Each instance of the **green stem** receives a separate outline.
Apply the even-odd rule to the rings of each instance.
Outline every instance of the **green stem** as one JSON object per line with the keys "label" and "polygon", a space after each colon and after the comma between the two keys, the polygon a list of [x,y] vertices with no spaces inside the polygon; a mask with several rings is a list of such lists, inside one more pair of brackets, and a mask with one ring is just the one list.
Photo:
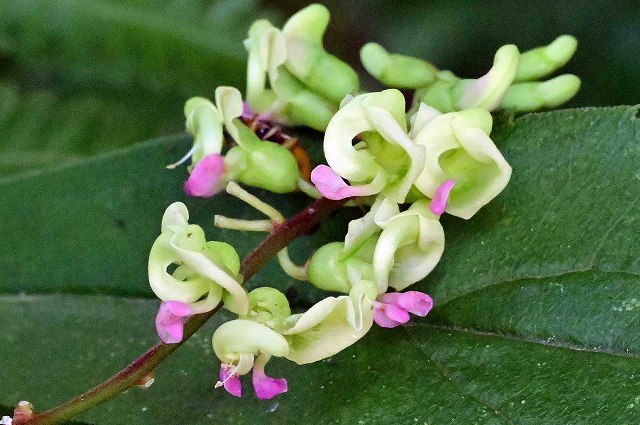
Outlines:
{"label": "green stem", "polygon": [[[100,385],[57,407],[35,415],[26,424],[31,425],[48,425],[60,423],[70,419],[118,395],[137,384],[201,327],[221,307],[219,306],[210,312],[194,316],[186,323],[182,342],[174,344],[157,343],[126,367]],[[314,225],[324,219],[331,213],[343,205],[344,201],[333,201],[323,198],[314,202],[293,218],[275,227],[274,231],[242,262],[241,272],[246,282],[273,257],[295,239],[311,230]]]}

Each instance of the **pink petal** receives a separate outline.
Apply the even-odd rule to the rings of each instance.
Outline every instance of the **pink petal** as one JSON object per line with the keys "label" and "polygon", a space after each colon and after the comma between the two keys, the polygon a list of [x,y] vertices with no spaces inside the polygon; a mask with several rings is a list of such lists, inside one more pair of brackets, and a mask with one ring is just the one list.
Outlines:
{"label": "pink petal", "polygon": [[417,315],[421,317],[425,317],[433,307],[433,299],[427,294],[417,291],[408,291],[404,293],[389,293],[383,294],[376,299],[383,303],[392,304],[397,306],[410,313]]}
{"label": "pink petal", "polygon": [[233,366],[221,364],[219,376],[221,382],[222,382],[225,389],[228,393],[236,397],[241,397],[242,393],[242,387],[241,382],[239,376],[235,375],[230,375],[229,371]]}
{"label": "pink petal", "polygon": [[206,156],[197,163],[184,185],[184,190],[187,195],[197,197],[211,197],[222,190],[221,183],[222,177],[224,173],[224,158],[219,154],[212,154]]}
{"label": "pink petal", "polygon": [[254,366],[252,378],[254,390],[257,397],[262,400],[270,399],[280,394],[287,392],[288,388],[287,380],[283,378],[272,378],[266,375],[261,367]]}
{"label": "pink petal", "polygon": [[243,104],[243,111],[241,117],[243,119],[249,119],[253,118],[254,114],[250,107],[246,101],[244,101]]}
{"label": "pink petal", "polygon": [[439,186],[436,190],[433,198],[430,204],[430,211],[437,215],[442,215],[445,211],[447,202],[451,191],[455,184],[455,180],[447,180]]}
{"label": "pink petal", "polygon": [[333,200],[339,200],[351,197],[362,196],[367,192],[360,187],[347,185],[341,177],[332,169],[326,165],[318,165],[311,173],[311,180],[316,187],[324,197]]}
{"label": "pink petal", "polygon": [[374,322],[380,326],[386,328],[393,328],[409,321],[410,319],[409,313],[396,305],[379,302],[375,301],[374,304]]}
{"label": "pink petal", "polygon": [[182,342],[184,330],[184,325],[192,314],[191,309],[189,305],[178,301],[170,301],[166,302],[162,302],[158,311],[155,322],[157,332],[163,342],[169,344]]}

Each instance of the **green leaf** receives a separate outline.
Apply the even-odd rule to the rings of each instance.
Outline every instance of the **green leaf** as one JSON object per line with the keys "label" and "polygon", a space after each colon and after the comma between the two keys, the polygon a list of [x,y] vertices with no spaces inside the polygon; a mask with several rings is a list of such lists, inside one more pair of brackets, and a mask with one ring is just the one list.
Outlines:
{"label": "green leaf", "polygon": [[104,93],[113,90],[131,94],[129,90],[171,94],[188,95],[212,93],[216,84],[243,85],[246,56],[242,44],[245,32],[258,11],[249,2],[240,7],[237,1],[197,2],[148,0],[135,2],[119,0],[25,0],[20,2],[4,2],[0,7],[0,31],[9,46],[10,58],[18,75],[28,78],[36,77],[49,83],[74,86]]}
{"label": "green leaf", "polygon": [[[447,245],[443,259],[433,274],[415,288],[433,293],[437,306],[428,318],[394,330],[376,329],[348,350],[326,361],[301,367],[277,360],[268,366],[270,375],[289,378],[290,393],[263,403],[252,397],[249,380],[245,381],[246,398],[236,399],[214,388],[218,364],[211,351],[210,338],[215,322],[207,325],[157,371],[156,383],[147,391],[135,389],[79,419],[99,424],[212,423],[342,423],[633,424],[640,420],[640,201],[640,128],[634,107],[561,111],[525,116],[502,126],[494,136],[514,169],[513,180],[503,194],[469,221],[445,218]],[[6,371],[0,405],[12,405],[24,397],[43,410],[108,377],[155,340],[152,320],[158,301],[121,297],[147,293],[144,282],[145,255],[158,228],[160,214],[168,202],[180,199],[180,171],[166,172],[161,166],[179,155],[187,146],[187,139],[167,139],[100,157],[82,164],[0,182],[10,211],[0,210],[0,259],[0,312],[0,370]],[[188,203],[198,221],[208,221],[215,212],[250,214],[227,196]],[[300,260],[313,245],[345,231],[326,224],[324,232],[293,249]],[[245,252],[260,238],[228,231],[209,234],[226,239]],[[290,214],[305,202],[301,197],[269,197]],[[258,275],[256,283],[279,280],[275,266]]]}
{"label": "green leaf", "polygon": [[117,99],[92,95],[69,95],[46,89],[30,90],[22,89],[14,84],[4,84],[0,82],[0,174],[10,175],[17,172],[38,169],[80,159],[94,153],[133,144],[151,135],[156,136],[168,128],[179,128],[183,125],[181,116],[177,114],[171,119],[164,118],[170,113],[155,105],[133,99],[125,102]]}
{"label": "green leaf", "polygon": [[[53,293],[95,293],[126,296],[153,296],[147,281],[147,260],[151,245],[159,234],[161,217],[166,207],[173,202],[182,200],[189,208],[192,221],[202,225],[210,239],[225,241],[236,246],[241,256],[245,256],[266,236],[261,233],[242,234],[235,231],[218,229],[213,226],[213,214],[222,214],[236,218],[265,218],[228,194],[222,194],[207,200],[188,198],[182,191],[182,181],[187,178],[186,166],[171,171],[164,167],[179,158],[191,147],[191,138],[176,136],[149,142],[73,164],[29,174],[8,177],[0,181],[0,188],[5,204],[12,207],[0,210],[0,231],[7,236],[0,240],[0,251],[12,254],[0,256],[0,292]],[[340,238],[346,231],[346,219],[340,225],[322,227],[315,238],[302,238],[294,243],[293,259],[303,262],[320,243]],[[274,204],[287,216],[292,216],[311,202],[303,194],[277,195],[259,192],[261,197]],[[253,281],[274,284],[284,290],[294,282],[279,269],[274,260],[270,265],[264,282],[260,276]],[[319,144],[314,139],[309,145]]]}
{"label": "green leaf", "polygon": [[182,107],[185,100],[194,95],[211,96],[218,85],[244,86],[246,56],[242,43],[250,22],[261,14],[271,14],[268,10],[261,12],[252,1],[226,0],[199,2],[179,0],[147,0],[134,2],[118,0],[26,0],[18,2],[0,2],[0,174],[6,175],[63,163],[92,154],[182,130],[184,126]]}

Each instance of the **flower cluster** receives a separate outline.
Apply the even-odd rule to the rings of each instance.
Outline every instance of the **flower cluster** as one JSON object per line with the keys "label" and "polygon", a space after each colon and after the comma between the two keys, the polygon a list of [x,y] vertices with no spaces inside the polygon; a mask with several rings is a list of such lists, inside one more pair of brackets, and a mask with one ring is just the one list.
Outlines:
{"label": "flower cluster", "polygon": [[[188,195],[210,197],[224,190],[265,214],[268,220],[239,220],[218,215],[215,219],[216,226],[243,231],[273,231],[286,220],[279,212],[239,186],[237,182],[283,194],[299,189],[313,196],[339,200],[349,198],[369,207],[363,216],[350,222],[344,240],[327,243],[314,252],[302,267],[292,262],[285,247],[277,256],[284,271],[292,277],[333,293],[302,313],[293,313],[286,296],[274,288],[262,287],[248,292],[243,288],[238,253],[227,243],[206,240],[202,227],[188,223],[188,210],[182,202],[169,205],[162,220],[161,233],[152,247],[149,259],[149,281],[154,292],[162,301],[156,320],[157,332],[165,343],[179,343],[183,338],[188,317],[213,310],[221,303],[238,317],[217,327],[212,338],[213,349],[221,364],[217,386],[238,397],[242,394],[241,376],[251,373],[255,396],[265,400],[287,391],[287,380],[266,375],[265,366],[273,356],[304,364],[319,361],[342,351],[363,337],[374,324],[387,329],[407,323],[412,315],[425,317],[434,306],[431,296],[408,288],[426,278],[438,264],[445,250],[445,232],[439,218],[445,213],[468,220],[506,188],[512,169],[490,137],[493,125],[492,110],[501,109],[520,112],[558,105],[572,97],[579,88],[580,79],[570,74],[539,82],[568,61],[577,47],[574,37],[560,36],[552,44],[522,53],[513,44],[499,48],[491,71],[477,79],[462,79],[423,60],[387,52],[382,46],[370,42],[361,51],[362,63],[369,73],[391,88],[377,92],[360,92],[358,76],[351,67],[326,51],[321,43],[330,18],[326,7],[314,4],[296,13],[280,30],[264,19],[252,24],[245,45],[249,53],[245,101],[237,89],[221,86],[215,92],[215,104],[204,98],[191,98],[185,105],[186,127],[194,139],[193,148],[177,165],[191,158],[190,175],[183,188]],[[311,186],[300,172],[298,160],[286,146],[268,139],[282,126],[305,126],[324,132],[323,149],[327,164],[318,165],[310,174]],[[398,88],[415,89],[412,106]],[[233,145],[223,154],[226,136]]]}

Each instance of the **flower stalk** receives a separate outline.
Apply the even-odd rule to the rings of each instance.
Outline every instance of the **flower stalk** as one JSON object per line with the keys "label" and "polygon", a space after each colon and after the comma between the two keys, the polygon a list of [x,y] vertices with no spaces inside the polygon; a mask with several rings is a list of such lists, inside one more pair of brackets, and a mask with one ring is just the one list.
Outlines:
{"label": "flower stalk", "polygon": [[[130,388],[135,386],[168,357],[213,316],[218,311],[218,307],[209,312],[195,315],[184,325],[184,336],[181,342],[173,344],[167,344],[160,342],[151,347],[126,367],[101,384],[71,400],[49,410],[34,415],[26,424],[31,425],[49,425],[56,424],[69,420],[90,409],[117,396]],[[341,207],[346,200],[337,201],[321,198],[311,204],[300,213],[275,228],[271,234],[242,262],[240,272],[246,282],[253,276],[273,257],[298,237],[310,231],[315,224],[328,217],[330,213]]]}

